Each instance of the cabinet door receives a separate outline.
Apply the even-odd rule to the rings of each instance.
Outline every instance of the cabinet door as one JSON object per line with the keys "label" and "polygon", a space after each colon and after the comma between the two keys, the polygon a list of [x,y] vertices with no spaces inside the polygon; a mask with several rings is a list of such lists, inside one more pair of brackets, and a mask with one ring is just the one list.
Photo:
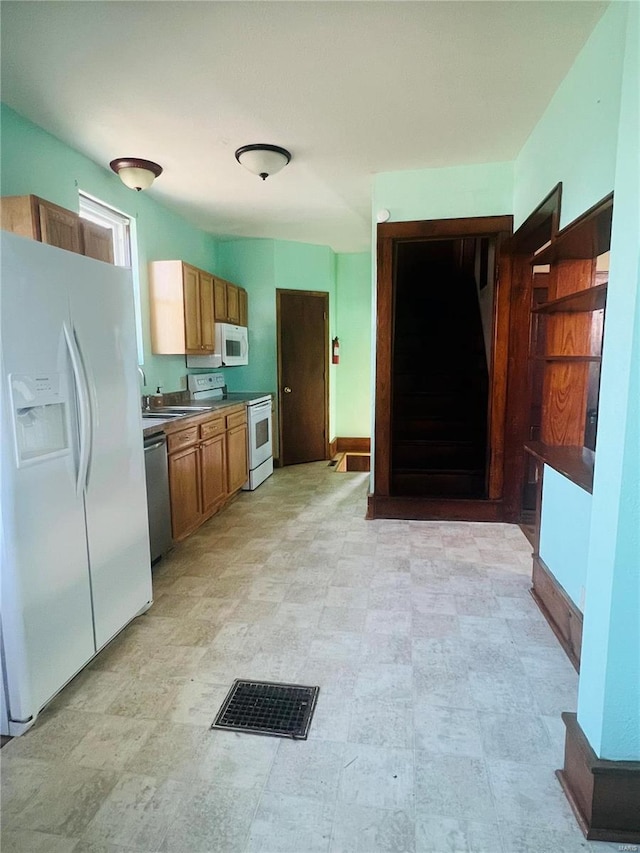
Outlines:
{"label": "cabinet door", "polygon": [[84,255],[108,263],[113,264],[114,260],[113,255],[113,238],[111,229],[103,227],[84,219],[80,219],[80,224],[82,237],[83,251]]}
{"label": "cabinet door", "polygon": [[227,315],[227,297],[226,282],[220,279],[214,278],[214,306],[215,322],[226,322],[228,318]]}
{"label": "cabinet door", "polygon": [[214,352],[214,292],[213,277],[200,270],[199,277],[200,311],[201,346],[204,351],[210,352]]}
{"label": "cabinet door", "polygon": [[205,515],[213,511],[224,499],[226,495],[226,446],[224,433],[203,442],[200,446],[200,455],[202,494],[202,510]]}
{"label": "cabinet door", "polygon": [[186,353],[200,354],[202,350],[201,343],[201,327],[199,281],[199,270],[183,264],[183,289],[185,333],[185,347]]}
{"label": "cabinet door", "polygon": [[172,529],[173,539],[181,539],[191,532],[199,525],[202,515],[201,509],[199,449],[196,445],[186,450],[168,456]]}
{"label": "cabinet door", "polygon": [[38,200],[38,213],[41,237],[41,242],[78,253],[82,254],[79,216],[72,212],[46,202]]}
{"label": "cabinet door", "polygon": [[248,326],[248,295],[246,290],[242,288],[239,288],[239,326]]}
{"label": "cabinet door", "polygon": [[239,298],[238,287],[227,282],[226,288],[227,312],[228,321],[233,324],[239,325],[240,321]]}
{"label": "cabinet door", "polygon": [[227,461],[228,483],[228,493],[232,494],[243,486],[247,479],[248,475],[247,444],[247,427],[246,423],[240,426],[229,429],[226,434],[227,438]]}

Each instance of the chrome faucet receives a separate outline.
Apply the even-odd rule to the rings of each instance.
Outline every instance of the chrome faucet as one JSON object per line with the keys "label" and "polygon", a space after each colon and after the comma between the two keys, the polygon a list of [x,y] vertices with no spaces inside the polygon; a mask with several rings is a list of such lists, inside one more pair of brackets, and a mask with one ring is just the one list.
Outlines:
{"label": "chrome faucet", "polygon": [[146,386],[147,382],[146,381],[146,376],[142,366],[138,365],[137,369],[139,373],[142,380],[143,386]]}

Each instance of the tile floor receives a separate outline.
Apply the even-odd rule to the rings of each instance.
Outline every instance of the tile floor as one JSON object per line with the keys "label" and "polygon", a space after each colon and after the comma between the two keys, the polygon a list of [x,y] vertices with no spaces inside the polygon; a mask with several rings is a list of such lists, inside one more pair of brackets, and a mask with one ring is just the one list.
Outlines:
{"label": "tile floor", "polygon": [[[529,595],[530,548],[518,527],[508,525],[364,520],[368,474],[338,474],[323,462],[280,470],[255,493],[246,493],[163,560],[154,572],[155,601],[56,698],[29,733],[2,748],[2,853],[277,853],[379,853],[449,853],[562,853],[619,847],[585,842],[553,773],[562,764],[563,734],[560,711],[575,709],[577,677]],[[297,742],[207,729],[235,677],[320,684],[320,696],[308,741]]]}

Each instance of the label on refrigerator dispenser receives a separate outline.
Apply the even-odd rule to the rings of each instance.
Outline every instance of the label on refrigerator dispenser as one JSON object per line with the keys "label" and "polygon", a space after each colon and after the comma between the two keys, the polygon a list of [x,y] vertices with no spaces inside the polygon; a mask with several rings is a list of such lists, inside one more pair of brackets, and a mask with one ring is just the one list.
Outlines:
{"label": "label on refrigerator dispenser", "polygon": [[9,385],[11,396],[17,466],[21,467],[65,454],[70,452],[67,422],[67,400],[62,392],[61,375],[56,373],[44,373],[36,375],[14,374],[9,375]]}

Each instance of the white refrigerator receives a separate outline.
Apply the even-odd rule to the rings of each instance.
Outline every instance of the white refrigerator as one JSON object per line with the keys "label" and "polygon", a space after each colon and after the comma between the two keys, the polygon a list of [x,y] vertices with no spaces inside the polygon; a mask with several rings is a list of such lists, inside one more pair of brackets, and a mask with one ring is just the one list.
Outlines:
{"label": "white refrigerator", "polygon": [[19,736],[32,725],[43,706],[132,619],[150,606],[152,599],[150,558],[132,283],[130,271],[0,231],[1,247],[0,287],[1,369],[0,423],[2,430],[2,454],[0,471],[1,563],[0,609],[2,650],[1,733]]}

